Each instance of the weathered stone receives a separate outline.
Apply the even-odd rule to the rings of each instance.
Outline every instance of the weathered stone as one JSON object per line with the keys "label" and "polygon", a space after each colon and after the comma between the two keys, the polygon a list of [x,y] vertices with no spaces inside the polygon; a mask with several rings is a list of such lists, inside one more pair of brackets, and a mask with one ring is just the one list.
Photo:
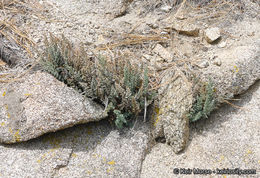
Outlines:
{"label": "weathered stone", "polygon": [[199,68],[207,68],[209,65],[208,61],[201,61],[198,65]]}
{"label": "weathered stone", "polygon": [[194,48],[193,44],[189,41],[183,40],[183,41],[176,38],[177,39],[173,39],[172,46],[171,48],[173,49],[172,52],[174,54],[174,58],[172,59],[177,59],[181,57],[185,58],[186,57],[191,58],[193,57],[195,52],[196,52],[196,48]]}
{"label": "weathered stone", "polygon": [[191,125],[190,134],[189,145],[182,154],[174,154],[171,147],[165,144],[159,143],[153,147],[150,153],[146,157],[142,165],[141,178],[158,177],[203,177],[200,175],[192,175],[179,176],[173,173],[174,168],[182,168],[191,169],[195,168],[216,170],[216,168],[220,169],[227,168],[233,169],[236,168],[255,169],[257,174],[250,174],[250,177],[259,177],[260,141],[260,137],[259,133],[260,123],[259,119],[260,117],[260,80],[247,92],[238,98],[240,99],[232,103],[238,106],[243,106],[243,108],[239,109],[229,105],[225,105],[211,115],[208,119],[199,121]]}
{"label": "weathered stone", "polygon": [[8,47],[2,39],[0,39],[0,59],[5,62],[9,65],[11,66],[15,66],[19,61],[20,58],[17,56],[16,51],[13,50]]}
{"label": "weathered stone", "polygon": [[[214,55],[219,62],[215,65],[210,65],[206,68],[200,69],[201,74],[199,77],[203,83],[208,82],[210,78],[214,84],[219,102],[225,102],[222,99],[228,100],[239,94],[244,92],[253,84],[260,79],[260,39],[254,37],[253,39],[243,38],[240,42],[236,42],[232,47],[225,49],[214,48]],[[177,130],[174,126],[179,121],[169,122],[175,120],[170,118],[179,118],[175,115],[184,113],[186,107],[186,113],[192,105],[191,87],[186,85],[185,79],[179,83],[176,79],[176,83],[170,81],[175,79],[174,75],[164,76],[162,83],[160,83],[167,88],[170,83],[180,90],[178,91],[172,89],[164,90],[160,89],[159,107],[155,108],[154,117],[154,121],[155,128],[154,133],[155,137],[166,137],[166,141],[172,145],[175,153],[182,149],[178,145],[185,145],[183,139],[179,139],[179,142],[174,140],[179,133],[185,133],[185,121],[182,125],[182,129]],[[183,98],[182,102],[176,102],[182,99]],[[170,93],[173,97],[169,97]],[[186,106],[181,107],[182,104]],[[179,71],[174,69],[172,70]]]}
{"label": "weathered stone", "polygon": [[192,105],[192,94],[191,83],[187,81],[183,73],[177,68],[173,68],[163,77],[162,82],[162,86],[159,90],[159,104],[158,108],[155,108],[155,112],[153,117],[154,123],[153,122],[154,128],[154,137],[160,137],[165,136],[166,142],[172,146],[174,152],[177,153],[181,151],[185,148],[189,135],[189,120],[186,116],[187,112],[188,112]]}
{"label": "weathered stone", "polygon": [[148,145],[148,124],[144,125],[143,121],[139,120],[136,124],[133,130],[127,130],[123,133],[119,134],[118,130],[114,130],[108,121],[104,120],[99,122],[95,122],[77,126],[53,133],[48,134],[38,138],[25,142],[12,145],[8,145],[0,144],[0,177],[10,178],[11,177],[139,177],[141,167]]}
{"label": "weathered stone", "polygon": [[171,62],[173,57],[173,55],[166,49],[161,45],[159,44],[157,44],[155,48],[153,50],[154,54],[155,53],[164,59],[168,62]]}
{"label": "weathered stone", "polygon": [[142,56],[144,60],[149,61],[151,61],[153,57],[153,56],[146,54],[145,54]]}
{"label": "weathered stone", "polygon": [[226,43],[227,42],[223,41],[219,43],[218,46],[219,48],[223,48],[226,47]]}
{"label": "weathered stone", "polygon": [[178,14],[176,17],[176,19],[180,20],[184,20],[188,18],[187,17],[186,15],[182,13],[183,14]]}
{"label": "weathered stone", "polygon": [[111,12],[111,14],[114,18],[119,17],[120,17],[126,14],[127,6],[128,6],[128,2],[123,0],[119,0],[119,1],[116,2],[118,3],[114,3],[113,1],[106,2],[107,6],[106,4],[106,10],[105,8],[106,13],[110,14]]}
{"label": "weathered stone", "polygon": [[178,33],[190,36],[195,36],[195,37],[199,36],[199,28],[193,24],[188,23],[184,23],[176,22],[173,24],[173,29],[177,31]]}
{"label": "weathered stone", "polygon": [[164,59],[159,56],[151,56],[150,61],[150,67],[151,65],[154,69],[159,70],[162,68],[162,65],[164,61]]}
{"label": "weathered stone", "polygon": [[165,12],[169,12],[172,8],[172,6],[166,5],[164,6],[163,7],[162,5],[161,10]]}
{"label": "weathered stone", "polygon": [[228,99],[232,98],[236,95],[240,94],[247,90],[256,81],[260,79],[260,40],[257,41],[232,48],[233,49],[222,50],[217,53],[215,53],[222,62],[221,67],[213,65],[202,71],[201,79],[206,82],[210,77],[214,83],[216,87],[216,92],[219,98],[223,98]]}
{"label": "weathered stone", "polygon": [[71,127],[77,124],[100,120],[106,116],[102,107],[83,97],[83,96],[73,89],[68,87],[63,83],[57,80],[49,74],[40,72],[36,72],[35,74],[29,74],[25,76],[19,81],[11,83],[7,85],[1,85],[0,106],[1,106],[0,111],[0,142],[7,143],[12,143],[24,141],[34,138],[49,132],[54,132],[61,129]]}
{"label": "weathered stone", "polygon": [[213,63],[213,64],[217,66],[221,66],[222,64],[221,60],[218,58],[214,60]]}
{"label": "weathered stone", "polygon": [[205,36],[206,40],[208,43],[212,43],[214,42],[221,37],[220,33],[220,29],[217,27],[213,27],[215,28],[208,28],[205,32]]}

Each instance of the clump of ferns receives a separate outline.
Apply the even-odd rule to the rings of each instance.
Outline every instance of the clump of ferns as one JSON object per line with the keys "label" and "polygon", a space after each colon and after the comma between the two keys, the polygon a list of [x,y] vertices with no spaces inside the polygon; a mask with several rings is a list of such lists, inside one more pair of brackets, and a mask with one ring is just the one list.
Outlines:
{"label": "clump of ferns", "polygon": [[144,120],[146,117],[146,110],[149,104],[151,104],[156,95],[155,91],[151,90],[149,82],[148,69],[142,65],[141,67],[130,63],[130,61],[122,58],[115,60],[108,60],[101,56],[90,57],[82,48],[75,50],[69,41],[64,36],[60,39],[50,35],[50,40],[45,39],[45,50],[42,56],[41,62],[44,69],[56,78],[71,87],[72,87],[87,97],[104,105],[108,114],[118,128],[122,128],[127,125],[143,111],[144,111]]}
{"label": "clump of ferns", "polygon": [[197,94],[196,99],[188,115],[190,121],[193,122],[194,122],[200,119],[207,118],[210,114],[216,107],[217,103],[217,100],[214,86],[212,81],[210,79],[208,83],[206,83],[202,84],[199,88],[200,88]]}

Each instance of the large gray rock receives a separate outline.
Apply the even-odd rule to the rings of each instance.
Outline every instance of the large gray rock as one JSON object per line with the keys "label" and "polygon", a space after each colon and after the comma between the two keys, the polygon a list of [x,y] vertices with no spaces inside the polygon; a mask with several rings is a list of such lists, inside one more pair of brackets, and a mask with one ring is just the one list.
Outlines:
{"label": "large gray rock", "polygon": [[240,94],[244,92],[253,84],[260,79],[260,38],[252,43],[247,43],[243,45],[239,45],[230,49],[221,50],[215,53],[217,57],[221,62],[222,66],[211,65],[206,69],[202,71],[201,77],[203,81],[207,81],[210,77],[211,78],[216,88],[216,93],[222,103],[223,99],[228,99],[232,98],[236,95]]}
{"label": "large gray rock", "polygon": [[[213,63],[206,68],[199,69],[200,74],[198,75],[202,83],[208,82],[211,79],[216,89],[216,94],[219,103],[223,103],[237,95],[244,92],[260,78],[260,46],[259,33],[253,37],[244,39],[242,37],[240,41],[234,43],[232,47],[225,49],[218,49],[214,50],[214,56],[220,61],[221,65],[217,66]],[[166,137],[166,142],[172,146],[174,152],[177,153],[184,149],[188,139],[189,133],[187,113],[188,113],[192,105],[193,97],[192,95],[193,91],[191,84],[187,80],[182,72],[175,66],[172,70],[173,72],[169,72],[163,79],[161,83],[163,87],[159,91],[160,96],[159,99],[159,106],[155,109],[153,118],[155,127],[154,132],[154,137]]]}
{"label": "large gray rock", "polygon": [[40,72],[36,72],[35,74],[29,74],[25,76],[19,81],[14,82],[7,85],[0,84],[1,91],[0,100],[0,142],[7,143],[12,143],[24,141],[34,138],[49,132],[54,132],[58,130],[70,127],[81,123],[85,123],[93,121],[98,121],[106,116],[103,108],[87,99],[85,100],[81,95],[71,88],[68,87],[63,83],[57,80],[49,74]]}
{"label": "large gray rock", "polygon": [[[143,163],[141,177],[143,178],[172,177],[186,177],[190,178],[211,177],[255,177],[255,178],[259,177],[260,151],[260,135],[259,131],[260,125],[260,80],[247,92],[238,98],[240,99],[232,103],[242,108],[237,109],[229,105],[225,105],[215,112],[206,120],[201,120],[191,125],[189,145],[182,154],[175,154],[170,146],[160,143],[153,147],[150,153],[146,157]],[[195,168],[216,170],[216,168],[221,169],[225,168],[232,169],[238,168],[243,169],[255,169],[257,174],[243,175],[231,175],[225,174],[219,175],[213,174],[204,176],[200,174],[194,175],[192,172],[190,175],[178,174],[177,175],[173,173],[174,168],[182,168],[191,169]]]}
{"label": "large gray rock", "polygon": [[148,128],[141,119],[136,124],[134,130],[128,130],[121,134],[116,130],[113,129],[107,120],[103,120],[99,122],[95,122],[77,126],[53,133],[47,134],[41,137],[25,142],[9,145],[0,144],[0,177],[8,178],[15,177],[40,177],[73,177],[77,178],[84,177],[139,177],[141,170],[141,165],[145,155],[148,144]]}
{"label": "large gray rock", "polygon": [[187,113],[190,109],[192,105],[193,98],[192,93],[192,84],[188,81],[183,73],[176,67],[174,67],[163,77],[162,82],[162,86],[159,90],[159,106],[155,110],[153,116],[153,122],[154,128],[153,133],[155,138],[157,137],[161,137],[165,136],[167,143],[172,146],[174,152],[177,153],[181,151],[185,148],[187,141],[189,137],[189,120],[187,117]]}

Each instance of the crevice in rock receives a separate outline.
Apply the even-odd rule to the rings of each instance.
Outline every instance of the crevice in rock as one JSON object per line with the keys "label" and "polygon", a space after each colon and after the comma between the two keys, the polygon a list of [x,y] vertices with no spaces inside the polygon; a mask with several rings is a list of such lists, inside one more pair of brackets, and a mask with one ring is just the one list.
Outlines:
{"label": "crevice in rock", "polygon": [[57,177],[57,174],[59,170],[68,166],[70,162],[72,155],[74,151],[73,146],[72,146],[71,150],[67,159],[64,164],[58,164],[54,167],[53,171],[54,171],[53,175],[50,177]]}
{"label": "crevice in rock", "polygon": [[5,44],[3,40],[0,39],[0,59],[1,59],[5,62],[10,66],[12,67],[16,65],[19,59],[18,57],[12,49]]}
{"label": "crevice in rock", "polygon": [[156,144],[157,143],[155,138],[153,136],[151,132],[148,134],[149,139],[148,137],[148,142],[147,146],[142,155],[142,160],[140,162],[140,168],[138,174],[138,178],[142,177],[141,176],[142,171],[143,163],[146,157],[151,151],[152,149]]}

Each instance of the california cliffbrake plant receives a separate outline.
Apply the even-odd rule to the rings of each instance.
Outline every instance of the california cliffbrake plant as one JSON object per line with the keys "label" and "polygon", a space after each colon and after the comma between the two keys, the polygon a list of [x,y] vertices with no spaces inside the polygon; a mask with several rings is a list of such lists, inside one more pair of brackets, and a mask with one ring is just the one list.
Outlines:
{"label": "california cliffbrake plant", "polygon": [[104,57],[95,55],[90,57],[81,46],[77,51],[64,36],[60,39],[50,35],[50,40],[45,39],[45,49],[42,55],[41,63],[44,69],[56,78],[69,86],[74,88],[85,96],[94,100],[105,106],[110,117],[118,128],[122,128],[130,123],[129,121],[138,116],[153,100],[155,93],[149,90],[149,85],[148,70],[142,65],[141,67],[131,64],[129,60],[123,58],[119,58],[116,60],[108,60]]}
{"label": "california cliffbrake plant", "polygon": [[191,122],[194,122],[200,119],[207,118],[208,118],[209,114],[215,109],[216,105],[216,98],[213,83],[210,79],[209,82],[201,86],[198,94],[191,110],[188,116]]}

